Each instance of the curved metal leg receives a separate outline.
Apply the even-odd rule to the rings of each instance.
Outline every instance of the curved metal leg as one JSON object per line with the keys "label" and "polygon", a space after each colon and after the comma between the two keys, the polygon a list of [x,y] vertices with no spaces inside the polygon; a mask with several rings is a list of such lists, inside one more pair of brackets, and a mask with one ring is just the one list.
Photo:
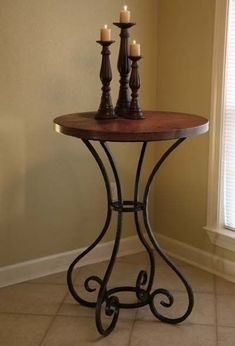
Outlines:
{"label": "curved metal leg", "polygon": [[[79,296],[75,288],[74,289],[73,281],[72,277],[73,271],[77,263],[93,249],[95,248],[98,243],[102,240],[108,229],[110,224],[112,214],[111,203],[112,199],[111,198],[111,193],[109,181],[107,173],[105,168],[95,149],[89,141],[83,139],[83,141],[95,159],[101,171],[105,184],[107,195],[107,214],[105,223],[102,230],[100,234],[94,242],[81,254],[73,261],[69,267],[67,274],[67,279],[68,287],[72,295],[76,301],[85,306],[90,307],[95,307],[97,302],[89,302]],[[84,284],[86,290],[93,293],[96,289],[90,287],[90,281],[94,281],[100,285],[102,284],[102,280],[96,276],[92,276],[87,278]]]}
{"label": "curved metal leg", "polygon": [[161,305],[165,307],[170,307],[173,305],[174,299],[172,295],[168,290],[161,288],[157,289],[151,293],[150,298],[149,304],[152,312],[157,318],[164,322],[175,324],[181,322],[186,319],[191,312],[194,304],[194,299],[192,289],[190,285],[180,270],[162,250],[159,245],[150,226],[148,214],[148,198],[150,190],[151,184],[157,172],[163,163],[173,150],[186,139],[183,138],[176,141],[162,156],[153,169],[150,175],[145,189],[143,203],[144,203],[144,207],[143,211],[145,227],[150,240],[155,249],[159,254],[165,261],[174,271],[179,277],[182,281],[187,291],[189,303],[186,312],[181,316],[177,318],[169,318],[161,314],[157,309],[154,302],[156,296],[160,294],[165,295],[169,301],[161,301]]}
{"label": "curved metal leg", "polygon": [[[145,239],[142,232],[139,220],[139,215],[138,211],[135,211],[134,214],[136,228],[138,237],[145,248],[149,256],[150,264],[150,270],[149,281],[148,278],[148,273],[144,270],[140,271],[136,281],[136,287],[137,289],[136,294],[138,299],[144,301],[147,297],[151,290],[153,282],[155,270],[155,264],[153,252],[151,248]],[[137,168],[135,181],[134,192],[134,202],[137,206],[139,195],[139,188],[140,176],[144,158],[147,146],[147,142],[143,142],[142,148]],[[141,288],[148,283],[146,290]]]}
{"label": "curved metal leg", "polygon": [[[110,292],[107,292],[107,285],[111,275],[112,271],[117,255],[119,247],[121,237],[122,223],[122,211],[118,211],[118,219],[117,224],[116,235],[112,253],[111,258],[109,263],[101,285],[98,295],[97,303],[96,308],[96,325],[98,330],[101,334],[105,336],[111,333],[114,328],[116,324],[118,319],[120,306],[118,297],[110,294]],[[122,204],[122,194],[121,185],[117,169],[114,160],[110,151],[106,143],[104,142],[100,142],[107,156],[113,172],[117,188],[118,203]],[[103,301],[106,303],[105,314],[108,316],[113,316],[111,322],[108,327],[104,328],[101,318],[101,313]]]}

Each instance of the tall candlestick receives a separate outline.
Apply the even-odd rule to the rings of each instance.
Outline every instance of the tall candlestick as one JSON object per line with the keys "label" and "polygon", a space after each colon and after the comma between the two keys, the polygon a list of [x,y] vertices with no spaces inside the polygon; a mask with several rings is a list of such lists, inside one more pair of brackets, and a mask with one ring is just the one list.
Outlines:
{"label": "tall candlestick", "polygon": [[99,120],[100,119],[112,119],[116,117],[114,113],[111,97],[110,92],[111,88],[110,87],[110,83],[112,79],[112,73],[109,55],[110,57],[110,53],[109,46],[115,41],[97,41],[102,47],[102,62],[100,72],[100,77],[102,84],[102,94],[99,108],[97,113],[96,114],[95,118]]}
{"label": "tall candlestick", "polygon": [[127,10],[127,6],[125,5],[123,9],[120,13],[120,23],[129,23],[130,21],[130,12],[131,11]]}
{"label": "tall candlestick", "polygon": [[108,28],[106,24],[105,24],[103,28],[101,28],[100,36],[100,40],[103,41],[111,41],[111,29]]}
{"label": "tall candlestick", "polygon": [[130,56],[135,56],[133,57],[137,56],[140,56],[140,45],[139,43],[138,45],[134,39],[132,44],[130,44]]}
{"label": "tall candlestick", "polygon": [[129,84],[132,91],[131,97],[132,96],[129,113],[129,115],[125,117],[127,117],[133,119],[144,119],[144,115],[139,104],[139,102],[138,97],[139,99],[138,91],[140,87],[140,79],[138,71],[138,61],[143,57],[139,56],[130,56],[130,58],[132,62],[132,67],[130,79]]}
{"label": "tall candlestick", "polygon": [[115,113],[119,116],[122,117],[129,114],[130,102],[130,98],[128,84],[128,77],[130,70],[130,62],[128,56],[129,45],[128,42],[129,34],[128,29],[135,25],[135,23],[128,22],[130,23],[112,23],[121,29],[120,36],[121,39],[118,60],[118,70],[120,74],[120,85],[119,94],[115,109]]}

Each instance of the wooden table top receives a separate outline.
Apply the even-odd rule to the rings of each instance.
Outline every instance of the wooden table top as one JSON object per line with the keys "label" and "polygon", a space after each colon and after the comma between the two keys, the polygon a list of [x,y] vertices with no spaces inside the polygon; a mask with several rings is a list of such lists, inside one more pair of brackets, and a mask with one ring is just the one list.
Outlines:
{"label": "wooden table top", "polygon": [[94,119],[96,112],[77,113],[60,116],[54,119],[55,129],[56,132],[83,139],[100,141],[123,142],[132,142],[155,141],[175,139],[194,136],[202,134],[208,131],[209,123],[207,119],[201,116],[172,112],[150,111],[144,111],[145,119],[141,120],[132,120],[119,117],[119,118],[111,120],[98,120]]}

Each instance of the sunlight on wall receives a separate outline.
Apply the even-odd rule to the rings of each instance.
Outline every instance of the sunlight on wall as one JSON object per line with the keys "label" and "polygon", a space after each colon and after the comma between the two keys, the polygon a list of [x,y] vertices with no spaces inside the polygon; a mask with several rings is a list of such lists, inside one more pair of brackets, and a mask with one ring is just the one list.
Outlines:
{"label": "sunlight on wall", "polygon": [[[112,47],[111,57],[113,72],[112,93],[115,104],[118,88],[118,76],[116,67],[119,44],[119,32],[111,23],[116,20],[123,5],[123,1],[93,0],[80,1],[78,0],[36,1],[16,0],[12,1],[2,0],[0,16],[1,33],[0,80],[2,84],[0,96],[0,111],[1,117],[0,136],[1,160],[0,187],[0,266],[7,265],[39,257],[83,247],[89,244],[103,225],[106,205],[103,182],[96,164],[79,140],[59,135],[53,131],[52,122],[55,117],[61,114],[97,109],[101,95],[99,78],[100,60],[100,48],[95,41],[99,38],[100,27],[105,23],[112,25],[113,39],[117,41]],[[144,57],[141,63],[142,88],[141,95],[143,108],[155,109],[156,81],[156,1],[129,0],[128,4],[134,20],[139,24],[130,32],[141,44]],[[118,162],[125,185],[130,189],[130,175],[134,173],[139,145],[111,145],[119,158]],[[128,219],[125,235],[132,234],[131,223]]]}

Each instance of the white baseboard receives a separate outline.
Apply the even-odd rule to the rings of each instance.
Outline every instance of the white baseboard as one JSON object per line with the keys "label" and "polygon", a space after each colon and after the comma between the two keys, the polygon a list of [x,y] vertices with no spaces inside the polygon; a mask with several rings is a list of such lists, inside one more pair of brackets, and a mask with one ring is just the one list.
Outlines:
{"label": "white baseboard", "polygon": [[160,234],[158,234],[157,237],[161,246],[166,251],[168,255],[184,261],[187,263],[209,272],[230,281],[235,282],[235,262],[228,260],[208,252],[201,250],[197,248]]}
{"label": "white baseboard", "polygon": [[[79,249],[70,251],[49,256],[28,261],[0,268],[0,287],[3,287],[34,279],[48,275],[53,274],[67,270],[71,262],[86,249],[84,247]],[[104,243],[101,243],[79,262],[79,266],[82,266],[104,261],[109,259],[112,251],[113,243],[112,241]],[[130,255],[142,251],[142,247],[136,235],[121,240],[119,256]]]}
{"label": "white baseboard", "polygon": [[[26,281],[67,270],[68,267],[75,257],[85,250],[84,248],[82,249],[74,250],[17,264],[0,268],[0,287],[6,286]],[[231,281],[235,283],[235,263],[199,249],[171,238],[158,234],[156,237],[162,247],[167,253],[169,255],[184,261],[189,264],[190,264]],[[112,250],[113,242],[111,241],[99,245],[88,255],[79,262],[79,265],[83,266],[89,264],[100,262],[109,259]],[[119,256],[129,255],[142,251],[143,247],[136,236],[132,236],[121,240]]]}

